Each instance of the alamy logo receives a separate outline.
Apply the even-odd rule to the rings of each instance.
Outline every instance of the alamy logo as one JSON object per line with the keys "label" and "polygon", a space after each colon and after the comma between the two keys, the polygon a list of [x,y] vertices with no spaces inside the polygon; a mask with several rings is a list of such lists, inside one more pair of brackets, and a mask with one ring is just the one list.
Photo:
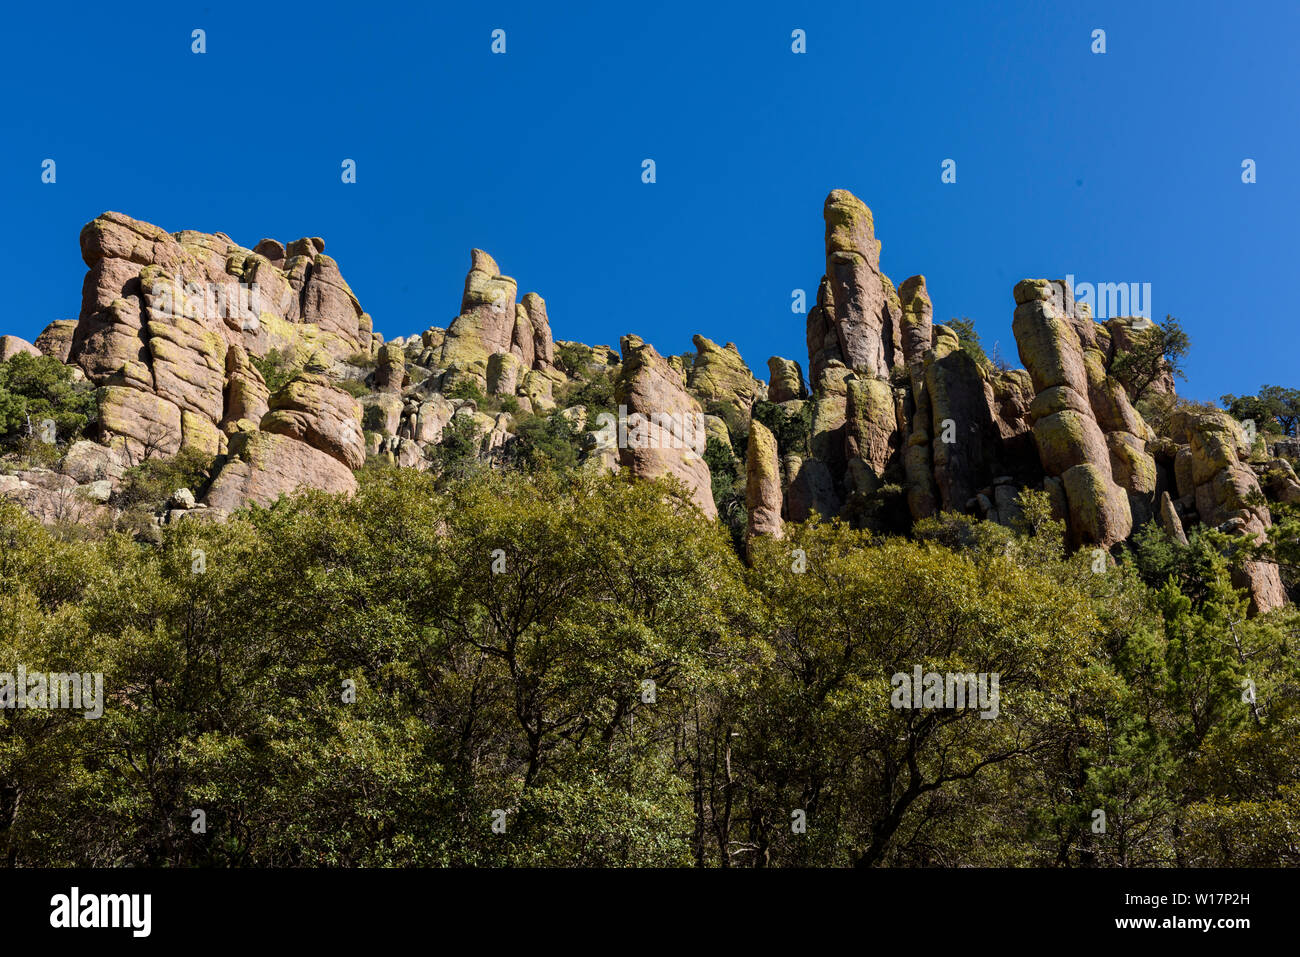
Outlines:
{"label": "alamy logo", "polygon": [[213,321],[237,321],[244,331],[257,331],[262,303],[258,283],[210,283],[161,281],[153,283],[150,289],[150,307],[156,315],[171,318],[182,317],[196,320]]}
{"label": "alamy logo", "polygon": [[999,694],[1000,673],[953,673],[923,672],[922,666],[916,665],[911,674],[895,673],[890,681],[894,689],[891,698],[891,706],[897,709],[980,709],[980,717],[984,719],[997,719],[999,712]]}
{"label": "alamy logo", "polygon": [[16,673],[0,672],[0,708],[43,710],[83,710],[86,721],[103,717],[103,673],[56,673],[28,672],[24,666],[19,666]]}
{"label": "alamy logo", "polygon": [[1087,304],[1093,317],[1099,320],[1108,318],[1140,316],[1151,320],[1151,283],[1092,283],[1088,282],[1076,283],[1073,274],[1068,274],[1065,281],[1068,287],[1073,290],[1075,302]]}
{"label": "alamy logo", "polygon": [[626,405],[619,405],[617,420],[611,413],[600,413],[597,417],[597,440],[599,447],[609,448],[615,446],[626,449],[672,449],[685,450],[697,456],[702,456],[707,442],[704,414],[695,412],[677,413],[653,412],[649,416],[639,413],[628,414]]}
{"label": "alamy logo", "polygon": [[151,932],[151,894],[82,894],[77,886],[73,886],[69,894],[56,894],[51,899],[50,926],[57,929],[94,928],[130,928],[136,938],[148,937]]}

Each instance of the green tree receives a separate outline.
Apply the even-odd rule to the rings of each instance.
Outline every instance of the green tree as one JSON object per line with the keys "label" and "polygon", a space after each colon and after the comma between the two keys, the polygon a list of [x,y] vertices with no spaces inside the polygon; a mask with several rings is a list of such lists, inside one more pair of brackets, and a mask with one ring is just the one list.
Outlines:
{"label": "green tree", "polygon": [[282,352],[278,349],[272,348],[263,357],[249,356],[250,362],[261,375],[269,391],[273,395],[280,390],[301,371],[302,363],[291,353]]}
{"label": "green tree", "polygon": [[1185,378],[1182,363],[1190,348],[1190,340],[1177,319],[1167,314],[1165,320],[1154,324],[1151,329],[1134,334],[1129,348],[1117,351],[1111,361],[1108,372],[1123,384],[1131,400],[1136,403],[1146,397],[1154,385],[1168,376]]}
{"label": "green tree", "polygon": [[1257,395],[1237,396],[1229,394],[1222,397],[1221,402],[1230,414],[1241,421],[1253,420],[1259,432],[1277,432],[1286,436],[1295,436],[1300,418],[1300,390],[1268,385],[1261,387]]}
{"label": "green tree", "polygon": [[20,353],[0,363],[0,441],[11,442],[21,436],[39,435],[45,420],[54,421],[57,440],[72,441],[82,436],[98,419],[98,397],[95,389],[83,380],[80,384],[74,380],[72,368],[49,356],[36,356]]}
{"label": "green tree", "polygon": [[964,317],[951,319],[946,325],[957,334],[961,350],[974,359],[980,368],[992,368],[993,364],[984,351],[981,341],[973,320]]}
{"label": "green tree", "polygon": [[515,423],[515,438],[509,441],[506,447],[506,460],[514,467],[529,473],[548,468],[563,470],[575,468],[578,463],[578,452],[575,435],[571,425],[564,417],[552,412],[548,414],[529,414],[521,416]]}

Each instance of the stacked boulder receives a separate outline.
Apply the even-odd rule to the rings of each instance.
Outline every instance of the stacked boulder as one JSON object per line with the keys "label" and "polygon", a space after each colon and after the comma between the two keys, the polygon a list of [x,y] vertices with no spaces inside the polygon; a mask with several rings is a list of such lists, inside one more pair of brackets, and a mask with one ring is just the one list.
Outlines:
{"label": "stacked boulder", "polygon": [[879,270],[881,243],[875,238],[872,212],[863,202],[847,190],[833,190],[824,203],[826,271],[819,286],[817,305],[808,313],[807,330],[811,380],[816,384],[829,363],[837,360],[850,369],[886,379],[901,347],[899,323],[901,306],[892,284]]}
{"label": "stacked boulder", "polygon": [[549,400],[550,388],[536,385],[529,391],[529,377],[535,373],[551,383],[564,381],[564,374],[554,373],[554,345],[544,300],[535,293],[529,293],[516,303],[517,282],[501,273],[496,261],[485,250],[473,249],[471,270],[467,275],[459,314],[447,329],[442,341],[439,360],[441,388],[445,393],[462,380],[471,380],[490,394],[527,396],[533,403],[533,394],[543,394]]}
{"label": "stacked boulder", "polygon": [[239,427],[231,434],[226,453],[218,459],[214,477],[202,501],[209,506],[228,512],[249,503],[269,505],[279,497],[304,487],[348,494],[356,490],[356,480],[352,472],[365,462],[366,449],[361,427],[361,407],[353,397],[335,385],[321,362],[309,362],[305,369],[269,398],[268,407],[257,428]]}
{"label": "stacked boulder", "polygon": [[224,235],[185,231],[171,235],[157,227],[110,211],[90,222],[81,233],[82,256],[88,267],[80,316],[73,326],[64,319],[51,324],[38,338],[42,351],[78,366],[101,390],[100,439],[121,450],[129,462],[190,447],[214,456],[227,448],[228,434],[241,422],[256,422],[266,387],[248,360],[275,350],[294,357],[318,354],[333,358],[374,351],[375,343],[370,322],[319,239],[301,239],[285,247],[273,240],[262,240],[253,251],[239,246]]}
{"label": "stacked boulder", "polygon": [[[1255,543],[1263,541],[1271,524],[1271,517],[1257,476],[1247,463],[1251,450],[1251,444],[1242,426],[1227,413],[1217,410],[1179,410],[1171,419],[1171,438],[1178,446],[1174,461],[1176,487],[1179,497],[1176,506],[1186,513],[1193,513],[1206,525]],[[1276,565],[1258,562],[1241,562],[1233,570],[1234,585],[1249,590],[1254,611],[1266,611],[1285,603],[1286,594]]]}
{"label": "stacked boulder", "polygon": [[1024,279],[1014,287],[1016,305],[1013,328],[1021,358],[1029,372],[1035,392],[1029,414],[1047,488],[1060,512],[1066,517],[1073,543],[1108,547],[1128,537],[1134,525],[1129,491],[1142,496],[1155,493],[1155,462],[1143,449],[1148,429],[1129,403],[1122,387],[1105,373],[1104,358],[1088,334],[1092,318],[1075,310],[1066,284]]}
{"label": "stacked boulder", "polygon": [[621,339],[623,361],[616,383],[616,400],[626,411],[626,425],[620,425],[618,444],[620,465],[633,477],[647,479],[670,477],[683,484],[702,513],[710,519],[717,518],[717,509],[712,495],[710,470],[701,457],[704,439],[703,412],[699,402],[688,393],[681,374],[650,345],[633,334]]}

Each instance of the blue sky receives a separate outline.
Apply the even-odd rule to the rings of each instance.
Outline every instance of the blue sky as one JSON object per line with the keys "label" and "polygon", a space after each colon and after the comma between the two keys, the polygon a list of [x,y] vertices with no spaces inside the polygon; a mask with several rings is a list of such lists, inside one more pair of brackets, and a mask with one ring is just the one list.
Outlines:
{"label": "blue sky", "polygon": [[[76,317],[84,271],[76,238],[83,223],[109,208],[176,230],[224,231],[242,244],[318,234],[386,338],[447,324],[456,313],[471,246],[489,249],[507,274],[546,297],[556,338],[612,344],[634,331],[668,354],[689,350],[692,333],[735,343],[762,379],[772,353],[806,361],[803,316],[790,313],[792,289],[814,291],[823,269],[821,204],[830,188],[850,188],[874,210],[884,271],[896,281],[924,272],[939,320],[968,315],[991,346],[1019,365],[1010,328],[1013,282],[1025,276],[1152,284],[1153,314],[1179,316],[1194,342],[1182,393],[1199,398],[1252,391],[1263,382],[1300,386],[1294,360],[1300,335],[1290,298],[1300,206],[1296,3],[1127,3],[1049,3],[441,4],[395,7],[375,3],[249,4],[19,4],[6,12],[5,107],[0,117],[0,256],[7,265],[5,331],[32,338],[52,319]],[[191,54],[191,29],[207,30],[207,54]],[[343,159],[357,160],[357,184],[340,182]],[[1242,159],[1256,160],[1258,183],[1241,183]],[[506,55],[489,52],[494,28],[506,30]],[[940,182],[942,160],[957,160],[957,183]],[[40,183],[44,158],[57,161],[57,183]],[[656,160],[657,183],[641,183],[642,159]],[[807,54],[791,53],[793,29],[806,30]],[[1095,28],[1106,30],[1106,54],[1090,52]]]}

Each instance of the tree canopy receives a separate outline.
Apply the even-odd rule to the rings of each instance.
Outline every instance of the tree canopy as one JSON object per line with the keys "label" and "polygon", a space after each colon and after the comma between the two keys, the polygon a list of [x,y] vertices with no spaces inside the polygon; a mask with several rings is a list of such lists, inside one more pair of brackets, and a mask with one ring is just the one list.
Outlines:
{"label": "tree canopy", "polygon": [[[85,721],[79,711],[0,709],[0,859],[15,865],[287,866],[510,865],[660,866],[1183,865],[1300,863],[1292,831],[1300,793],[1300,667],[1292,608],[1249,620],[1213,533],[1182,546],[1152,527],[1100,574],[1087,553],[1067,557],[1049,508],[1029,494],[1021,531],[949,515],[920,524],[911,538],[879,538],[836,522],[790,525],[785,540],[756,540],[743,563],[722,524],[703,521],[681,488],[555,469],[528,474],[474,470],[441,483],[408,469],[366,469],[353,499],[311,493],[238,514],[222,525],[185,520],[164,527],[161,546],[113,533],[72,542],[0,502],[0,670],[103,672],[107,693],[103,718]],[[919,668],[924,672],[1000,676],[996,718],[969,707],[896,707],[890,682]]]}

